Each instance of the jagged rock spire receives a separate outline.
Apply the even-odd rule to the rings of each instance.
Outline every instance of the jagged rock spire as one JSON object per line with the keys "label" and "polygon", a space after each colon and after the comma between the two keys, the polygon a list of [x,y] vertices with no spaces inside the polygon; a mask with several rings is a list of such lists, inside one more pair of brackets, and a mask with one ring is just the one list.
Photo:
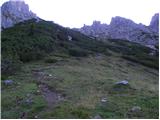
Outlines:
{"label": "jagged rock spire", "polygon": [[12,26],[17,23],[22,21],[34,18],[37,18],[36,14],[32,13],[29,9],[29,6],[22,0],[11,0],[9,1],[4,3],[1,8],[1,24],[3,28],[7,28]]}
{"label": "jagged rock spire", "polygon": [[150,26],[154,32],[159,32],[159,13],[156,13],[152,18],[151,23],[150,21]]}

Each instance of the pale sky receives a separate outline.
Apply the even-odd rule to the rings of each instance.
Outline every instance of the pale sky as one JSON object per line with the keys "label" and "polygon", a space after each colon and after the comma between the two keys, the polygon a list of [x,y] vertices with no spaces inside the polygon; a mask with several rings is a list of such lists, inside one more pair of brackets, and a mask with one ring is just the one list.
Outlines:
{"label": "pale sky", "polygon": [[[101,21],[102,23],[106,23],[109,24],[111,20],[112,17],[119,16],[131,19],[132,20],[137,23],[142,23],[146,25],[149,25],[152,16],[160,11],[160,0],[24,0],[29,6],[31,10],[35,13],[41,18],[47,20],[53,21],[65,27],[72,27],[70,28],[77,27],[81,27],[85,24],[87,25],[91,25],[94,20]],[[9,1],[7,0],[0,0],[0,5],[2,5],[5,1]]]}

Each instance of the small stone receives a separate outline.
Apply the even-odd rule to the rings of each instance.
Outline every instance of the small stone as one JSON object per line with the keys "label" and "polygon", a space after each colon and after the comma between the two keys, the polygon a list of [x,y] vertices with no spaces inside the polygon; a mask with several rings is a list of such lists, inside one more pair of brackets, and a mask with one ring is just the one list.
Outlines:
{"label": "small stone", "polygon": [[20,85],[22,83],[19,82],[16,84]]}
{"label": "small stone", "polygon": [[133,106],[135,107],[132,107],[131,111],[133,112],[137,112],[141,111],[141,107],[137,106]]}
{"label": "small stone", "polygon": [[37,119],[39,117],[37,115],[33,117]]}
{"label": "small stone", "polygon": [[14,83],[13,80],[5,80],[3,81],[5,85],[12,85]]}
{"label": "small stone", "polygon": [[100,115],[96,115],[93,119],[102,119]]}
{"label": "small stone", "polygon": [[37,90],[37,93],[40,93],[40,90]]}
{"label": "small stone", "polygon": [[29,105],[33,103],[33,100],[30,98],[26,100],[25,103],[29,104]]}
{"label": "small stone", "polygon": [[116,85],[128,85],[128,81],[124,80],[123,81],[117,82],[116,81]]}
{"label": "small stone", "polygon": [[29,97],[30,97],[30,96],[29,92],[26,96]]}
{"label": "small stone", "polygon": [[101,101],[102,102],[104,103],[107,102],[107,98],[102,98]]}
{"label": "small stone", "polygon": [[49,73],[49,77],[52,77],[51,73],[50,75]]}
{"label": "small stone", "polygon": [[58,99],[61,99],[61,97],[62,96],[58,95]]}
{"label": "small stone", "polygon": [[68,40],[71,41],[72,41],[72,37],[70,36],[68,36]]}

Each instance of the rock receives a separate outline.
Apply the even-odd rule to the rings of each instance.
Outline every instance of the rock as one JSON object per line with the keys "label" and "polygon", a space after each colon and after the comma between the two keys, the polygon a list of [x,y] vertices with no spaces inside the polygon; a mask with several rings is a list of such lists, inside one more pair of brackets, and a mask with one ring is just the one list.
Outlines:
{"label": "rock", "polygon": [[29,105],[31,105],[33,102],[34,101],[30,98],[29,98],[25,100],[25,103]]}
{"label": "rock", "polygon": [[96,53],[96,59],[100,59],[99,60],[103,58],[102,54],[100,53]]}
{"label": "rock", "polygon": [[100,115],[96,115],[93,119],[102,119]]}
{"label": "rock", "polygon": [[127,114],[127,118],[138,118],[136,117],[140,118],[143,118],[144,116],[144,114],[142,110],[141,111],[141,107],[137,106],[133,106],[127,113],[126,116]]}
{"label": "rock", "polygon": [[52,77],[51,73],[50,75],[49,73],[49,77]]}
{"label": "rock", "polygon": [[72,37],[70,36],[68,36],[68,40],[71,41],[72,41]]}
{"label": "rock", "polygon": [[107,98],[102,98],[101,101],[103,103],[107,102]]}
{"label": "rock", "polygon": [[26,5],[24,1],[19,1],[15,0],[17,1],[9,1],[4,3],[1,8],[1,21],[2,19],[1,24],[3,28],[6,28],[11,27],[16,24],[20,22],[34,18],[37,18],[36,14],[35,14],[29,10],[29,6],[27,4]]}
{"label": "rock", "polygon": [[60,101],[63,101],[65,98],[61,95],[57,95],[57,99]]}
{"label": "rock", "polygon": [[148,54],[151,56],[152,56],[156,55],[156,51],[152,51]]}
{"label": "rock", "polygon": [[159,33],[159,13],[156,13],[152,18],[151,23],[150,21],[150,26],[149,27],[155,32]]}
{"label": "rock", "polygon": [[37,90],[37,93],[40,93],[40,90]]}
{"label": "rock", "polygon": [[132,107],[131,112],[137,112],[141,111],[141,107],[137,106],[133,106],[135,107]]}
{"label": "rock", "polygon": [[12,85],[14,83],[13,80],[5,80],[3,81],[5,85]]}
{"label": "rock", "polygon": [[[113,86],[110,91],[110,93],[114,93],[117,94],[118,93],[119,94],[120,92],[121,96],[125,96],[126,93],[130,92],[134,92],[134,89],[132,88],[127,80],[123,80],[119,82],[116,82]],[[122,95],[123,92],[124,95]]]}
{"label": "rock", "polygon": [[20,85],[22,83],[19,82],[16,84]]}
{"label": "rock", "polygon": [[135,106],[131,108],[133,109],[129,110],[134,113],[138,113],[141,112],[141,107],[137,106]]}
{"label": "rock", "polygon": [[108,34],[108,30],[107,32],[108,28],[108,25],[106,24],[101,24],[101,22],[99,21],[93,21],[93,24],[90,26],[84,25],[82,28],[78,29],[74,29],[80,31],[82,33],[91,37],[92,38],[98,38],[100,37],[105,38]]}
{"label": "rock", "polygon": [[117,85],[128,85],[129,84],[128,81],[124,80],[122,81],[114,83]]}
{"label": "rock", "polygon": [[39,117],[37,115],[33,117],[36,119]]}
{"label": "rock", "polygon": [[30,97],[32,95],[29,93],[25,96]]}
{"label": "rock", "polygon": [[139,43],[143,45],[153,45],[153,46],[157,44],[157,39],[159,38],[155,37],[158,35],[154,33],[149,27],[142,24],[137,24],[134,22],[132,20],[120,17],[115,17],[113,18],[112,19],[109,27],[109,31],[108,31],[111,38],[116,39],[121,39],[130,41]]}
{"label": "rock", "polygon": [[23,112],[20,117],[22,119],[26,118],[27,114],[26,112]]}

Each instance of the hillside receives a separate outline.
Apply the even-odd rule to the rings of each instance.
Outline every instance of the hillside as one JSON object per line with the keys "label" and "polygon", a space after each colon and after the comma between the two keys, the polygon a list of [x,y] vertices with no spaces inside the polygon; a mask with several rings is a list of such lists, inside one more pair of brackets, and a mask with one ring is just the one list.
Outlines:
{"label": "hillside", "polygon": [[[158,72],[159,64],[158,51],[149,48],[136,43],[133,43],[125,40],[121,41],[114,39],[106,39],[104,42],[93,39],[73,30],[65,28],[52,22],[42,20],[32,19],[17,24],[13,27],[2,30],[2,50],[2,77],[2,118],[158,118]],[[118,81],[128,81],[127,86],[117,86]]]}

